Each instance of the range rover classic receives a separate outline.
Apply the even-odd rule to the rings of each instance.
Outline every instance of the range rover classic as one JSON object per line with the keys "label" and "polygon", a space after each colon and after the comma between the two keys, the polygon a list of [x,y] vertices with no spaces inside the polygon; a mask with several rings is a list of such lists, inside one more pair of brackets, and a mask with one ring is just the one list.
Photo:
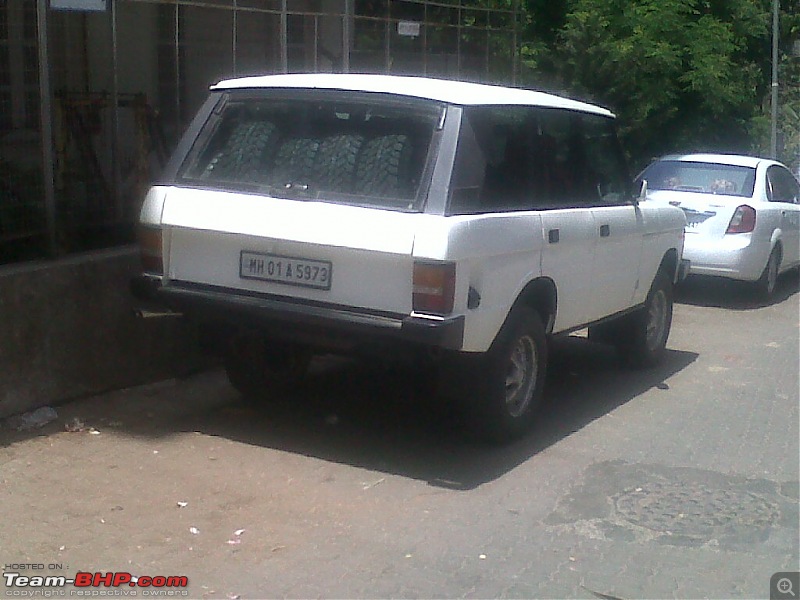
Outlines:
{"label": "range rover classic", "polygon": [[679,208],[638,202],[616,134],[614,115],[604,108],[535,91],[425,78],[374,75],[300,74],[233,79],[216,84],[180,143],[159,182],[149,190],[141,211],[139,236],[144,273],[131,282],[136,296],[185,315],[215,334],[231,384],[247,397],[262,397],[303,375],[313,355],[333,353],[413,358],[437,369],[441,393],[458,401],[476,432],[495,440],[510,440],[528,430],[542,397],[548,362],[548,338],[588,327],[591,339],[613,343],[625,361],[638,366],[652,366],[663,356],[672,320],[672,287],[681,273],[685,215]]}

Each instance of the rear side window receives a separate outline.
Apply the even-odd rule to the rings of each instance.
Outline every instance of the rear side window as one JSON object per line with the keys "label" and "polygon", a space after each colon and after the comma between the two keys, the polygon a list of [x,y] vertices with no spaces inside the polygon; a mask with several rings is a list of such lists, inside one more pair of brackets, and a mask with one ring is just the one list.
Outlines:
{"label": "rear side window", "polygon": [[624,158],[616,137],[612,118],[563,110],[515,106],[499,107],[470,107],[465,109],[466,116],[457,156],[450,213],[457,214],[611,205],[627,202],[630,198],[629,176]]}
{"label": "rear side window", "polygon": [[769,200],[773,202],[796,203],[800,202],[800,187],[792,174],[786,169],[780,166],[774,165],[769,167],[767,172],[768,196]]}
{"label": "rear side window", "polygon": [[755,180],[755,169],[750,167],[727,165],[712,163],[671,160],[660,160],[651,165],[637,178],[647,180],[648,189],[655,190],[668,190],[749,197],[753,195]]}
{"label": "rear side window", "polygon": [[348,99],[340,92],[308,94],[290,97],[285,92],[271,97],[269,93],[231,98],[207,122],[179,174],[179,179],[188,184],[242,191],[255,191],[278,197],[315,199],[401,209],[418,208],[431,141],[444,108],[432,102],[390,102],[377,96],[373,99]]}

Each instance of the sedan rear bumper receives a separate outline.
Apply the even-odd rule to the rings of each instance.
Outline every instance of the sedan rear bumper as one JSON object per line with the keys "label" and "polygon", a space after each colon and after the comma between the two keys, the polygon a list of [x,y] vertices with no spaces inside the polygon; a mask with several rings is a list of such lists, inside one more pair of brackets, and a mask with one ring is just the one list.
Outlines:
{"label": "sedan rear bumper", "polygon": [[758,280],[765,268],[771,249],[769,242],[761,242],[754,240],[751,234],[729,234],[720,239],[708,239],[702,235],[687,234],[685,238],[683,257],[691,262],[690,274],[720,276],[740,280],[753,281]]}

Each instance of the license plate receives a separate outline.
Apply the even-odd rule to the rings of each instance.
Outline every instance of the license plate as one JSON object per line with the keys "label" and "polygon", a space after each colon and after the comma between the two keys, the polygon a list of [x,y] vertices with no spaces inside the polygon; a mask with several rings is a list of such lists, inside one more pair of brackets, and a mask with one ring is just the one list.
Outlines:
{"label": "license plate", "polygon": [[255,279],[311,288],[328,290],[331,286],[332,274],[332,262],[246,251],[242,251],[240,257],[240,277],[246,279]]}

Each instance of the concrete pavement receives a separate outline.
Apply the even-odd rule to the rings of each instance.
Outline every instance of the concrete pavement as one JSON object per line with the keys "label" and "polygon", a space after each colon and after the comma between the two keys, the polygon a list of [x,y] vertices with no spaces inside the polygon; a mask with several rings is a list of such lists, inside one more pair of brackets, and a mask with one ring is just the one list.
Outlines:
{"label": "concrete pavement", "polygon": [[[31,434],[0,430],[0,559],[4,565],[43,565],[46,574],[105,571],[188,577],[187,597],[228,598],[316,597],[621,598],[767,598],[772,573],[798,570],[798,468],[800,320],[797,274],[781,279],[778,300],[769,306],[755,306],[743,287],[719,282],[691,282],[680,291],[667,360],[656,370],[639,372],[619,368],[612,350],[574,337],[555,344],[545,406],[533,435],[505,448],[491,448],[464,441],[446,408],[421,397],[410,373],[333,361],[319,361],[306,384],[286,402],[256,410],[241,402],[218,371],[104,395],[58,407],[59,420]],[[126,586],[92,591],[143,596],[157,589]],[[85,431],[65,432],[63,424],[78,417]],[[0,587],[8,598],[21,589]]]}

